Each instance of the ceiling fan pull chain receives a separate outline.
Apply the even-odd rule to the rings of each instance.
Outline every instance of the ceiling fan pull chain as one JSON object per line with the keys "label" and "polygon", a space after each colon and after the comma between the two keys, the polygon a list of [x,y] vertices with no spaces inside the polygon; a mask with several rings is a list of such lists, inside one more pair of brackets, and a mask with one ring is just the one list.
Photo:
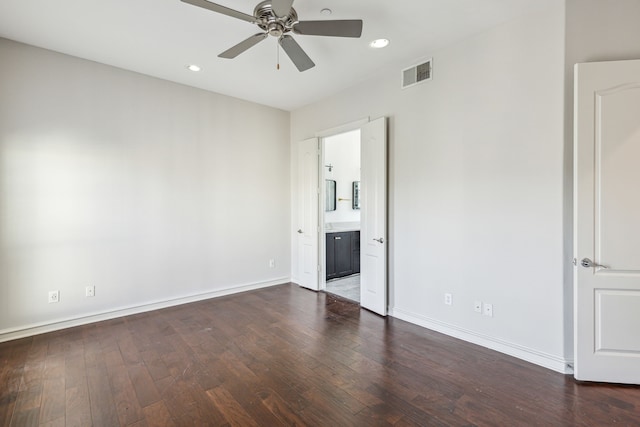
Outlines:
{"label": "ceiling fan pull chain", "polygon": [[277,70],[280,70],[279,55],[280,50],[280,46],[279,43],[276,43],[277,47]]}

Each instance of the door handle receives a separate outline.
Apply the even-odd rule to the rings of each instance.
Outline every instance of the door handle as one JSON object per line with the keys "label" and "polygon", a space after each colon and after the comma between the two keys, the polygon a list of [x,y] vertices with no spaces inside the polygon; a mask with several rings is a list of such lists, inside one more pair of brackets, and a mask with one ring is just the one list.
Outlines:
{"label": "door handle", "polygon": [[298,229],[297,232],[299,234],[303,234],[303,231],[300,229]]}
{"label": "door handle", "polygon": [[601,268],[605,269],[609,267],[606,266],[597,264],[588,258],[583,258],[580,263],[582,267],[589,268]]}
{"label": "door handle", "polygon": [[384,243],[384,239],[382,238],[377,238],[379,239],[374,238],[373,240],[378,242],[382,244]]}
{"label": "door handle", "polygon": [[341,237],[334,237],[334,240],[340,240],[343,238]]}

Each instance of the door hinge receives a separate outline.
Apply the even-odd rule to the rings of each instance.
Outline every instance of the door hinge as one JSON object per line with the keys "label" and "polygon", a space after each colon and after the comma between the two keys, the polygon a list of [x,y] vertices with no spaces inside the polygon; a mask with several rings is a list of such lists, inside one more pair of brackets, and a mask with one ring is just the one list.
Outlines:
{"label": "door hinge", "polygon": [[577,266],[577,258],[573,258],[572,263],[574,266]]}

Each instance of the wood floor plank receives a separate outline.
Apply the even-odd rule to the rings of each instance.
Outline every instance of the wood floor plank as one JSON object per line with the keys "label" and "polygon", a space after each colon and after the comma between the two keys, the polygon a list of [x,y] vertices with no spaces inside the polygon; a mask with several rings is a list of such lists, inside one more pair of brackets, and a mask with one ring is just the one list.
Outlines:
{"label": "wood floor plank", "polygon": [[65,392],[65,413],[66,417],[65,422],[68,427],[79,427],[91,425],[92,419],[91,413],[88,387],[86,377],[84,377],[84,383],[80,382],[76,382],[74,386],[66,389]]}
{"label": "wood floor plank", "polygon": [[43,357],[33,358],[30,357],[25,363],[21,380],[20,390],[24,390],[32,388],[37,386],[41,386],[44,378],[44,372],[45,360],[44,355]]}
{"label": "wood floor plank", "polygon": [[121,350],[121,345],[108,347],[113,350],[104,352],[104,359],[111,387],[111,395],[116,408],[117,413],[120,424],[124,426],[133,424],[145,418],[131,382],[127,368]]}
{"label": "wood floor plank", "polygon": [[170,373],[160,356],[156,351],[152,350],[148,350],[140,354],[144,363],[150,375],[154,381],[160,380],[170,376]]}
{"label": "wood floor plank", "polygon": [[44,382],[40,406],[40,423],[43,424],[51,422],[65,417],[66,404],[65,395],[65,382],[64,377],[58,378],[45,379]]}
{"label": "wood floor plank", "polygon": [[127,426],[146,427],[212,425],[280,425],[453,426],[490,425],[570,426],[640,425],[640,386],[582,383],[532,364],[392,318],[382,318],[347,301],[288,284],[86,325],[0,344],[0,426]]}
{"label": "wood floor plank", "polygon": [[244,426],[250,427],[254,426],[257,427],[258,423],[246,412],[238,402],[222,385],[221,386],[205,391],[211,400],[229,423],[233,426],[243,427]]}
{"label": "wood floor plank", "polygon": [[151,426],[155,426],[172,427],[176,425],[172,418],[168,410],[165,405],[163,401],[159,401],[143,408],[147,425]]}
{"label": "wood floor plank", "polygon": [[128,368],[129,376],[137,397],[138,402],[143,408],[161,400],[160,395],[153,380],[146,367],[142,364],[140,365],[132,366]]}
{"label": "wood floor plank", "polygon": [[119,426],[118,415],[112,394],[108,372],[103,362],[87,368],[87,382],[89,394],[90,409],[91,417],[93,425],[110,426]]}
{"label": "wood floor plank", "polygon": [[297,409],[297,405],[292,405],[291,401],[287,401],[281,397],[279,394],[272,390],[265,390],[259,394],[261,400],[264,406],[268,408],[271,413],[281,421],[283,425],[298,426],[302,426],[306,424],[303,421],[297,414],[300,409]]}
{"label": "wood floor plank", "polygon": [[10,422],[14,412],[15,405],[15,401],[17,398],[17,391],[16,393],[8,394],[0,398],[0,426],[3,427],[9,426]]}
{"label": "wood floor plank", "polygon": [[13,351],[8,345],[5,345],[4,354],[0,353],[3,366],[2,373],[0,376],[0,426],[4,427],[9,425],[15,409],[15,406],[18,396],[22,379],[24,362],[26,356]]}
{"label": "wood floor plank", "polygon": [[63,416],[56,419],[46,422],[42,423],[42,421],[39,425],[39,427],[67,427],[66,418]]}
{"label": "wood floor plank", "polygon": [[11,420],[10,426],[14,427],[23,427],[38,426],[39,422],[39,418],[40,408],[33,408],[28,410],[15,411],[15,412]]}
{"label": "wood floor plank", "polygon": [[181,379],[176,379],[172,377],[168,377],[157,382],[157,387],[161,394],[163,402],[174,420],[178,420],[195,405],[191,395],[188,383]]}
{"label": "wood floor plank", "polygon": [[35,409],[39,420],[39,415],[42,397],[42,393],[43,385],[37,385],[25,390],[21,390],[18,394],[14,411],[15,416],[19,417],[21,413],[26,413],[33,414]]}
{"label": "wood floor plank", "polygon": [[204,425],[210,424],[213,425],[224,425],[226,424],[224,416],[222,412],[211,400],[207,393],[195,382],[190,385],[189,391],[190,391],[193,404],[190,414],[197,423],[195,424]]}
{"label": "wood floor plank", "polygon": [[134,365],[138,364],[141,360],[140,354],[136,345],[130,337],[127,337],[127,339],[119,340],[119,344],[120,352],[122,356],[124,363],[128,366]]}
{"label": "wood floor plank", "polygon": [[248,386],[238,381],[231,381],[224,384],[225,388],[251,417],[255,420],[259,420],[261,425],[276,426],[281,425],[279,420],[262,402],[259,396],[262,389],[259,383]]}

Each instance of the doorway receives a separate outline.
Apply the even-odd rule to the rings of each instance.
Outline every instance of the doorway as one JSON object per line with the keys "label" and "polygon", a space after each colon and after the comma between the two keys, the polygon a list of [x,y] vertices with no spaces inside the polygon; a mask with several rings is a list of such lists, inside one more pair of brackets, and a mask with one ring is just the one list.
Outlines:
{"label": "doorway", "polygon": [[327,181],[321,182],[324,178],[324,157],[322,139],[356,129],[360,129],[360,173],[359,202],[361,211],[360,228],[359,244],[353,245],[354,249],[359,247],[362,255],[354,257],[357,263],[360,259],[360,306],[382,316],[387,316],[388,287],[387,266],[387,132],[386,116],[354,125],[342,127],[339,131],[323,133],[317,137],[299,142],[298,151],[297,225],[294,229],[297,250],[295,263],[300,286],[313,290],[326,290],[326,275],[327,271],[326,244],[324,219],[326,197],[321,197]]}
{"label": "doorway", "polygon": [[360,303],[360,230],[361,213],[360,208],[361,134],[360,128],[350,131],[329,136],[322,138],[323,168],[322,172],[324,185],[324,193],[321,198],[325,202],[321,221],[323,232],[320,239],[324,241],[324,247],[321,253],[321,261],[323,276],[321,280],[321,288],[327,292]]}

